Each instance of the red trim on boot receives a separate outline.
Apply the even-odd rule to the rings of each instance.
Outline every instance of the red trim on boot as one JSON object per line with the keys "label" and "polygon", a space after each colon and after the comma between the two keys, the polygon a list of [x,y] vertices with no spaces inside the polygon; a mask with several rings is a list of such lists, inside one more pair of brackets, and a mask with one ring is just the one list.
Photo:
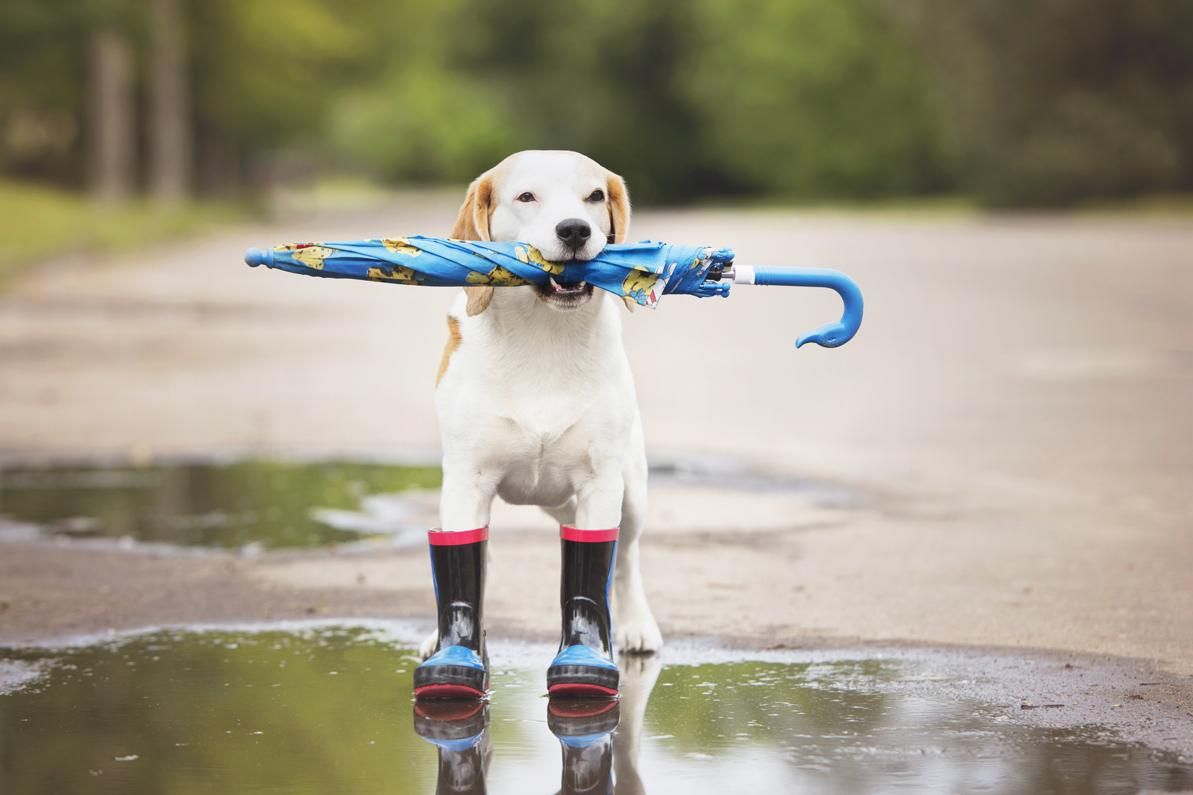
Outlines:
{"label": "red trim on boot", "polygon": [[582,529],[561,525],[560,530],[560,537],[565,540],[590,543],[601,543],[618,540],[619,528],[603,529]]}
{"label": "red trim on boot", "polygon": [[454,684],[429,684],[414,689],[415,699],[469,700],[484,699],[485,692],[466,685]]}
{"label": "red trim on boot", "polygon": [[455,546],[475,543],[488,540],[488,526],[464,531],[446,531],[435,529],[428,531],[428,540],[431,546]]}
{"label": "red trim on boot", "polygon": [[609,699],[618,697],[618,690],[594,684],[584,683],[559,683],[547,689],[550,697],[591,698]]}

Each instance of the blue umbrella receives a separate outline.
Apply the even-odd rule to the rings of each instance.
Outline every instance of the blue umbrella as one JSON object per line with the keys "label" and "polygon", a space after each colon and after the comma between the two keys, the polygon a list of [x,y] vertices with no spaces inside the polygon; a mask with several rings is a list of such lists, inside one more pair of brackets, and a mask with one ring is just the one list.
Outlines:
{"label": "blue umbrella", "polygon": [[512,286],[547,283],[552,278],[564,283],[585,282],[643,306],[655,307],[663,295],[678,293],[701,297],[728,296],[733,284],[748,284],[821,287],[837,291],[844,303],[843,317],[798,338],[796,347],[811,341],[824,347],[838,347],[854,337],[862,320],[863,298],[856,284],[844,274],[830,270],[735,265],[732,249],[703,246],[683,246],[652,242],[607,245],[595,259],[560,263],[548,261],[535,248],[524,243],[470,241],[418,236],[357,241],[282,245],[270,250],[248,249],[245,262],[305,275],[427,286]]}

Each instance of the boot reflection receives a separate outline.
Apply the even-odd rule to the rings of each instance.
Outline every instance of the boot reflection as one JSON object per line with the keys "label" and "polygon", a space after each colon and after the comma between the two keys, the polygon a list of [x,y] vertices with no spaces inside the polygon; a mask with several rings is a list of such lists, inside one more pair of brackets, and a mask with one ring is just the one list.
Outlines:
{"label": "boot reflection", "polygon": [[548,706],[548,727],[561,743],[562,755],[561,794],[568,795],[583,793],[608,795],[613,792],[613,750],[612,733],[617,727],[620,715],[620,703],[616,700],[601,700],[552,698]]}
{"label": "boot reflection", "polygon": [[478,795],[486,792],[485,778],[490,756],[488,734],[489,716],[487,703],[472,701],[427,701],[414,704],[414,729],[419,736],[437,746],[439,758],[437,792],[441,795],[467,794]]}
{"label": "boot reflection", "polygon": [[647,706],[661,670],[662,664],[659,655],[624,655],[618,660],[621,671],[621,722],[613,737],[616,792],[620,795],[640,795],[645,792],[638,765],[643,723]]}

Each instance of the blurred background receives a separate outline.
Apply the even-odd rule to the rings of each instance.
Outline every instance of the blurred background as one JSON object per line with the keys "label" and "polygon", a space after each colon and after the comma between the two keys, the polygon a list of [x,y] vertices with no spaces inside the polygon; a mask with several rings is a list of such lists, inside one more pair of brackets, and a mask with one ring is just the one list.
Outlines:
{"label": "blurred background", "polygon": [[[459,183],[519,148],[573,148],[588,153],[626,175],[639,204],[685,204],[723,200],[793,203],[922,198],[1003,208],[1063,207],[1188,191],[1193,187],[1193,3],[1176,0],[900,0],[683,0],[600,3],[479,2],[472,0],[5,0],[0,13],[6,43],[0,58],[0,214],[6,241],[0,264],[84,243],[116,245],[211,224],[232,214],[264,209],[277,188],[333,181],[340,186]],[[91,200],[109,208],[97,221]]]}

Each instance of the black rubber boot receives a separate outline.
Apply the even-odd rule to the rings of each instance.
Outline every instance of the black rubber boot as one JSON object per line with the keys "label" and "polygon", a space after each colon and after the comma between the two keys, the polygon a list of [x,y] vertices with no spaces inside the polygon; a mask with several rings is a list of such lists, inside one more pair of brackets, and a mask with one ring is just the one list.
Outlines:
{"label": "black rubber boot", "polygon": [[559,650],[547,673],[548,693],[553,696],[589,698],[613,698],[618,694],[619,674],[614,657],[609,595],[616,550],[617,530],[581,530],[565,526],[560,528],[563,561],[561,587],[562,635]]}
{"label": "black rubber boot", "polygon": [[488,760],[488,706],[482,702],[463,703],[459,702],[425,701],[414,705],[414,725],[417,735],[438,747],[438,772],[436,794],[441,795],[483,795],[486,791],[485,777]]}
{"label": "black rubber boot", "polygon": [[484,697],[489,685],[488,659],[485,651],[482,611],[488,529],[479,529],[459,532],[429,531],[428,536],[438,615],[438,643],[435,653],[414,670],[414,694],[417,699],[478,699]]}
{"label": "black rubber boot", "polygon": [[594,701],[590,699],[568,699],[556,698],[551,700],[548,709],[548,727],[561,743],[562,756],[561,795],[608,795],[613,792],[613,757],[612,734],[618,726],[620,706],[617,701]]}

